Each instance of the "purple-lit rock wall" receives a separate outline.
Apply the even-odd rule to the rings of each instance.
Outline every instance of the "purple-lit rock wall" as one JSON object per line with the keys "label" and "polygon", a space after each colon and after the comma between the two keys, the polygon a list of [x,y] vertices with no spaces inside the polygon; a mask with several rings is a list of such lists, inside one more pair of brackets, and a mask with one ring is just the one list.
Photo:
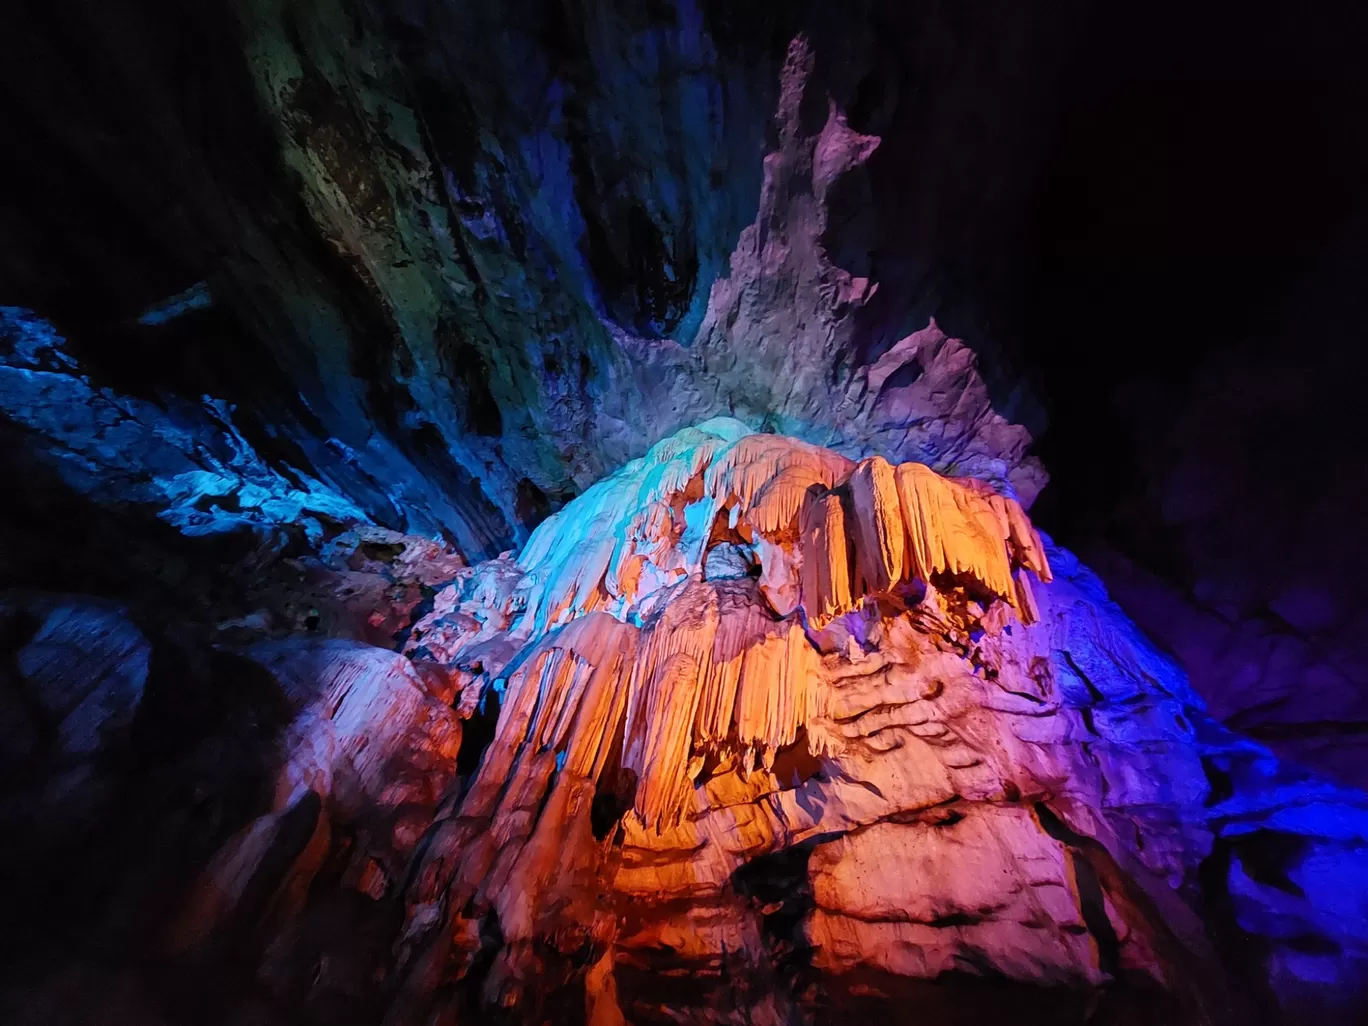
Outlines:
{"label": "purple-lit rock wall", "polygon": [[[1143,502],[1155,511],[1148,529],[1131,513],[1140,556],[1128,559],[1115,545],[1099,545],[1089,556],[1123,606],[1148,633],[1176,655],[1219,720],[1266,743],[1281,755],[1355,786],[1368,784],[1365,725],[1368,721],[1368,610],[1355,584],[1368,572],[1368,547],[1361,542],[1361,513],[1368,496],[1362,477],[1349,469],[1368,437],[1356,413],[1361,357],[1327,346],[1294,353],[1279,345],[1257,348],[1237,361],[1205,359],[1188,397],[1162,388],[1134,389],[1127,412],[1147,428],[1140,437]],[[1308,309],[1292,330],[1331,333],[1354,321],[1342,303],[1315,310],[1320,294],[1297,298],[1296,309]]]}

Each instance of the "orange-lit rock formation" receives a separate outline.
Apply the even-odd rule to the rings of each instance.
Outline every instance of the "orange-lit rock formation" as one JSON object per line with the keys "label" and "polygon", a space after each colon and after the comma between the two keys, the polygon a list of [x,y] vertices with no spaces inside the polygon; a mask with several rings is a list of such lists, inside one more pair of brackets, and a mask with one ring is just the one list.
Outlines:
{"label": "orange-lit rock formation", "polygon": [[[678,433],[594,487],[538,528],[516,563],[506,558],[464,572],[415,631],[410,650],[448,666],[463,682],[462,707],[503,695],[497,732],[462,803],[434,827],[412,887],[401,955],[405,1014],[441,1001],[441,979],[470,973],[484,951],[496,960],[481,978],[481,1001],[534,1017],[553,993],[581,994],[594,1023],[650,1020],[653,987],[684,971],[698,984],[691,1002],[726,1021],[784,1021],[784,1001],[756,981],[801,947],[806,970],[849,981],[860,971],[909,981],[957,972],[1080,987],[1136,976],[1198,1008],[1183,968],[1206,957],[1198,932],[1181,935],[1187,920],[1155,915],[1205,842],[1180,814],[1206,793],[1181,703],[1143,669],[1155,657],[1138,638],[1088,639],[1130,670],[1136,714],[1123,729],[1094,717],[1057,677],[1058,652],[1074,648],[1087,611],[1065,586],[1035,594],[1029,579],[1052,580],[1045,548],[1016,501],[976,483],[947,480],[919,464],[857,463],[794,439],[753,433],[724,418]],[[793,878],[776,898],[757,880],[780,870]],[[1092,857],[1126,886],[1100,893]],[[1136,832],[1155,836],[1130,855]]]}

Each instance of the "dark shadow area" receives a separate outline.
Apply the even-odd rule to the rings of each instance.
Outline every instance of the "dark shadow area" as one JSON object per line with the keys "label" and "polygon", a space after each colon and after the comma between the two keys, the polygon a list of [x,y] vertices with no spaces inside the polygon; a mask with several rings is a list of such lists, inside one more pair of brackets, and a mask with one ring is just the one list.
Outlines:
{"label": "dark shadow area", "polygon": [[1368,16],[1359,5],[1331,4],[1312,20],[1293,3],[1097,9],[1090,18],[1088,40],[1068,69],[1062,125],[1032,208],[1011,325],[1051,421],[1038,449],[1053,477],[1035,512],[1042,525],[1074,547],[1100,542],[1121,548],[1161,574],[1181,577],[1189,568],[1170,480],[1174,461],[1168,427],[1197,406],[1231,418],[1240,417],[1239,393],[1257,386],[1248,368],[1296,397],[1261,428],[1252,419],[1225,440],[1226,452],[1197,437],[1213,465],[1229,457],[1265,465],[1270,477],[1300,476],[1307,461],[1323,467],[1362,451],[1363,421],[1354,410],[1368,313],[1361,289],[1344,287],[1368,271],[1368,143],[1359,127],[1368,87],[1355,42],[1368,33]]}

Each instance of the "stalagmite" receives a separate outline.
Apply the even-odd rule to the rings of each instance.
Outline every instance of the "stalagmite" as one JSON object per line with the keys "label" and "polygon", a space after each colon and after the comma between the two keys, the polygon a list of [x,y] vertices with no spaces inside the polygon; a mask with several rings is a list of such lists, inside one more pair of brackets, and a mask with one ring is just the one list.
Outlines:
{"label": "stalagmite", "polygon": [[[707,753],[727,751],[764,764],[810,730],[820,705],[817,650],[805,639],[804,624],[817,629],[903,582],[950,575],[1034,618],[1035,609],[1024,570],[1049,575],[1040,540],[1014,500],[943,478],[918,463],[893,466],[877,456],[855,464],[838,454],[782,436],[750,434],[737,422],[719,419],[667,438],[540,526],[517,562],[522,571],[510,636],[546,637],[513,671],[493,753],[466,800],[463,815],[498,819],[496,807],[535,805],[518,787],[548,787],[546,774],[514,771],[514,752],[549,753],[558,770],[597,780],[610,753],[620,748],[622,767],[638,775],[634,814],[653,828],[667,827],[690,813],[689,797]],[[746,581],[706,583],[699,579],[719,510],[731,509],[719,522],[753,541],[760,572],[759,588]],[[757,597],[787,591],[797,566],[799,603],[783,599],[769,609]],[[643,627],[640,641],[621,634],[621,620]]]}

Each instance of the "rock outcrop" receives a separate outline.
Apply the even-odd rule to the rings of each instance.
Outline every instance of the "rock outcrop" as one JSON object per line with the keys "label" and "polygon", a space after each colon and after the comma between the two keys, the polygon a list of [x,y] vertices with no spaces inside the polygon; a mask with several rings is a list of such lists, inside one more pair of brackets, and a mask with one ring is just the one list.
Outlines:
{"label": "rock outcrop", "polygon": [[94,382],[67,350],[67,341],[47,322],[26,310],[0,306],[0,406],[18,438],[10,444],[26,444],[42,455],[73,490],[106,504],[146,506],[187,535],[217,533],[245,527],[261,529],[288,525],[321,543],[324,523],[334,524],[367,519],[361,508],[344,494],[357,478],[344,472],[344,486],[324,484],[303,468],[313,466],[300,450],[295,464],[265,459],[235,426],[230,405],[212,397],[162,397],[162,403],[118,392]]}
{"label": "rock outcrop", "polygon": [[[270,672],[290,709],[290,723],[279,739],[279,763],[269,809],[231,838],[219,851],[194,886],[170,935],[173,949],[194,951],[212,942],[245,913],[261,914],[243,901],[253,888],[274,895],[272,915],[288,924],[287,936],[277,939],[277,955],[286,957],[311,884],[330,853],[346,887],[378,899],[398,885],[396,875],[407,861],[454,776],[462,729],[454,711],[431,693],[431,685],[405,657],[354,641],[292,641],[265,643],[249,650],[248,656]],[[340,829],[350,832],[349,844],[336,851],[331,834]]]}

